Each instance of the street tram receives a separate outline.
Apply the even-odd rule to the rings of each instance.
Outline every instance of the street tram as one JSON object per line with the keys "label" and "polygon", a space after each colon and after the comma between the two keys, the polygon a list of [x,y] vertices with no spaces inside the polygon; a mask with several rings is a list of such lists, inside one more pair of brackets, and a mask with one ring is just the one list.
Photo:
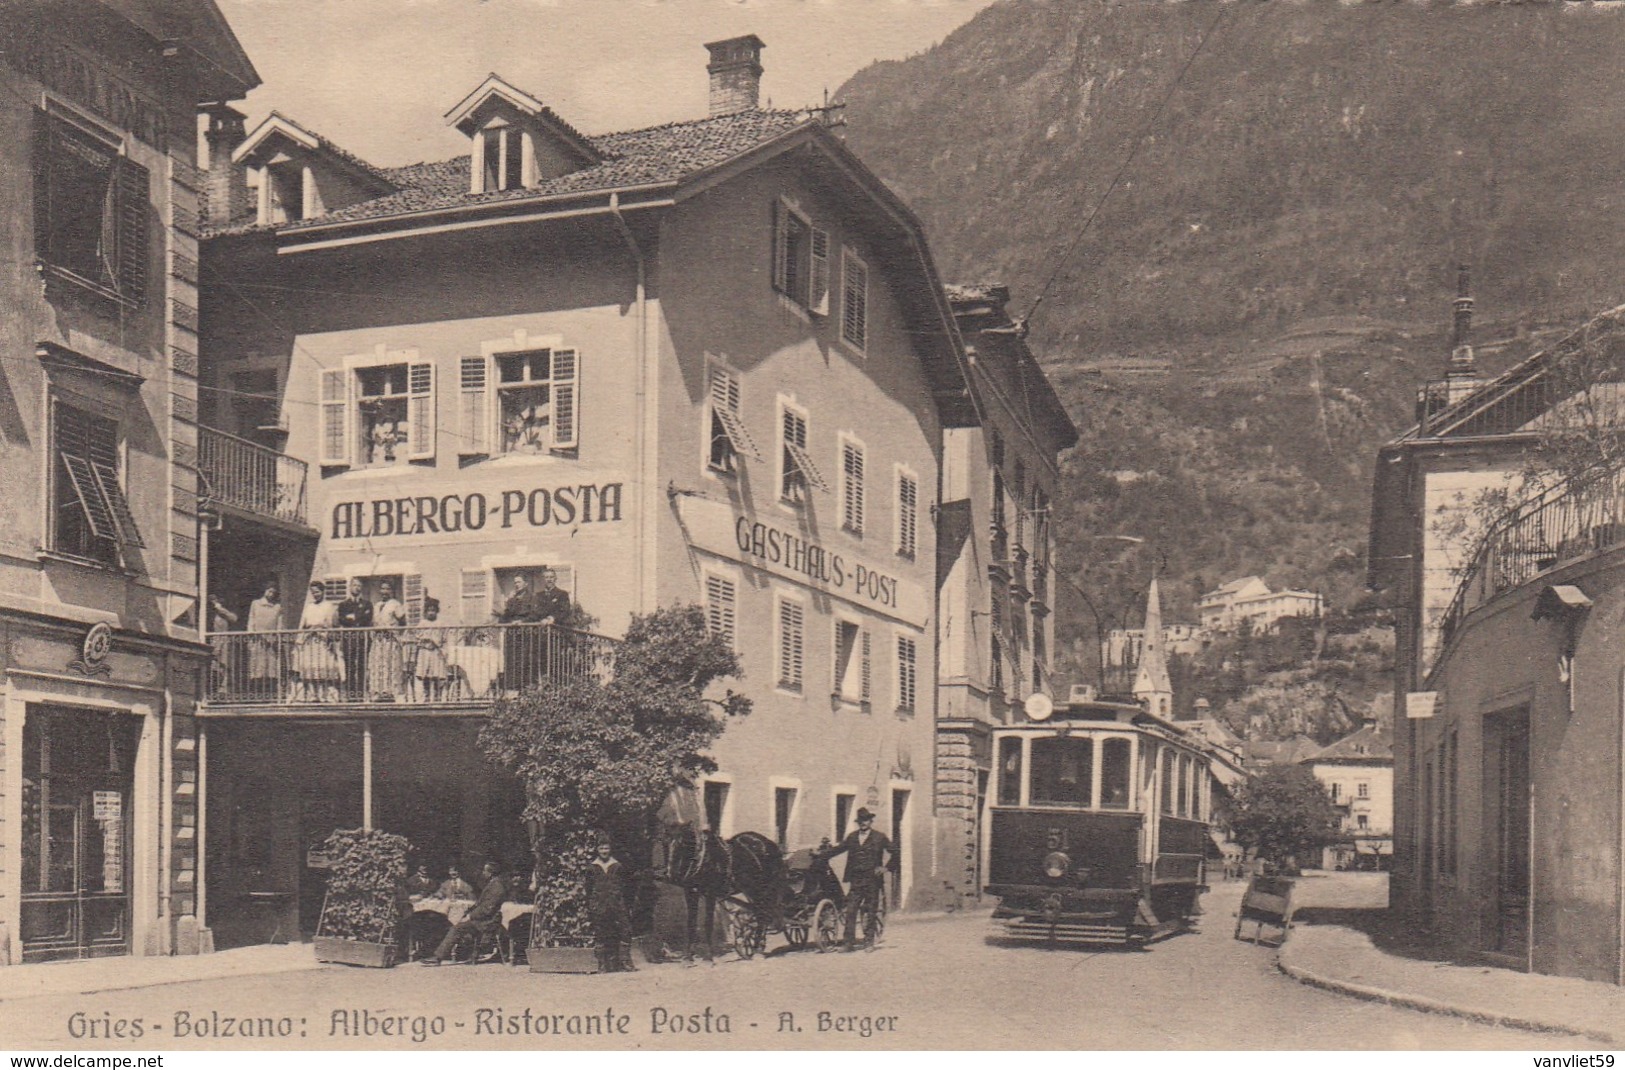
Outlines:
{"label": "street tram", "polygon": [[999,900],[993,916],[993,937],[1050,942],[1142,944],[1187,926],[1204,890],[1211,800],[1207,743],[1132,701],[1102,701],[1085,692],[1067,704],[1053,705],[1041,696],[1029,702],[1026,721],[997,729],[993,737],[995,772],[986,825],[987,892]]}

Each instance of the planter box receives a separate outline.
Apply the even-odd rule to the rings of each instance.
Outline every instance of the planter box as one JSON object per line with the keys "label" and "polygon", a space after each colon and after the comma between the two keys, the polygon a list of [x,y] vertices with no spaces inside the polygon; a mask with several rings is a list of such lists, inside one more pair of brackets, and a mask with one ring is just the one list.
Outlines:
{"label": "planter box", "polygon": [[598,972],[597,951],[592,947],[532,947],[526,950],[531,973],[593,974]]}
{"label": "planter box", "polygon": [[380,968],[389,968],[396,964],[397,949],[395,945],[328,936],[317,935],[313,941],[316,961]]}

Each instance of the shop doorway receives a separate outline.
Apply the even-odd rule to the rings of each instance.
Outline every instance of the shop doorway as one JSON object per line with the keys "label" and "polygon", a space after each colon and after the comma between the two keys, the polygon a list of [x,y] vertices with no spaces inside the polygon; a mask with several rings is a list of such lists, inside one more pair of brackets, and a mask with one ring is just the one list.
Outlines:
{"label": "shop doorway", "polygon": [[54,707],[29,707],[24,723],[20,926],[23,962],[128,954],[130,950],[132,849],[130,839],[133,769],[142,721],[130,715]]}
{"label": "shop doorway", "polygon": [[896,910],[904,906],[904,896],[910,875],[907,870],[910,859],[905,856],[909,855],[907,836],[907,816],[911,790],[894,788],[891,792],[891,823],[893,848],[896,853],[897,863],[892,875],[891,902]]}
{"label": "shop doorway", "polygon": [[1491,840],[1486,853],[1492,862],[1493,885],[1488,950],[1522,960],[1528,956],[1531,883],[1530,848],[1532,797],[1530,771],[1530,733],[1528,711],[1523,709],[1487,717],[1485,723],[1486,804],[1491,811],[1486,826]]}

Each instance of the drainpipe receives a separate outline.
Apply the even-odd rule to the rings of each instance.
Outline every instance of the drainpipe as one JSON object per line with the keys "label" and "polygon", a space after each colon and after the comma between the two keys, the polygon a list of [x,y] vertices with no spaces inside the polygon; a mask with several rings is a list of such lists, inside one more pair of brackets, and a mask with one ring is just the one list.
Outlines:
{"label": "drainpipe", "polygon": [[638,526],[639,538],[634,572],[638,612],[648,612],[654,608],[655,601],[649,589],[653,570],[649,563],[655,549],[652,525],[658,503],[656,496],[656,473],[652,470],[655,457],[651,444],[650,425],[655,415],[649,410],[649,380],[652,373],[649,358],[649,334],[647,320],[647,263],[645,255],[625,220],[617,193],[611,193],[609,209],[636,264],[636,356],[638,363],[634,409],[638,428],[637,469],[642,492],[639,508]]}
{"label": "drainpipe", "polygon": [[159,947],[161,954],[175,954],[175,935],[171,910],[172,891],[173,781],[172,737],[174,706],[166,672],[166,684],[160,709],[162,719],[160,737],[160,789],[162,793],[159,810]]}

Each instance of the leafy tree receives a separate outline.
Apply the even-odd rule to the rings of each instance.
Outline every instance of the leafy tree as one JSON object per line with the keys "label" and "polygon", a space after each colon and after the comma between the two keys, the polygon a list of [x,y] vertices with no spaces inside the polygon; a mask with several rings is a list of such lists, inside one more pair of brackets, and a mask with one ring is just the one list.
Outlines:
{"label": "leafy tree", "polygon": [[591,855],[591,837],[598,830],[613,831],[621,851],[637,857],[646,847],[653,816],[670,792],[717,768],[706,751],[722,733],[729,718],[749,713],[750,700],[728,689],[721,698],[706,697],[714,682],[743,676],[739,660],[727,642],[708,628],[701,607],[671,607],[632,619],[608,679],[566,678],[497,702],[478,739],[483,752],[495,764],[518,777],[527,789],[526,813],[538,866],[537,926],[551,937],[577,937],[587,932],[580,878]]}
{"label": "leafy tree", "polygon": [[1232,836],[1245,847],[1256,850],[1257,856],[1285,868],[1340,838],[1339,816],[1327,791],[1306,767],[1292,765],[1272,767],[1241,786],[1237,792],[1231,824]]}

